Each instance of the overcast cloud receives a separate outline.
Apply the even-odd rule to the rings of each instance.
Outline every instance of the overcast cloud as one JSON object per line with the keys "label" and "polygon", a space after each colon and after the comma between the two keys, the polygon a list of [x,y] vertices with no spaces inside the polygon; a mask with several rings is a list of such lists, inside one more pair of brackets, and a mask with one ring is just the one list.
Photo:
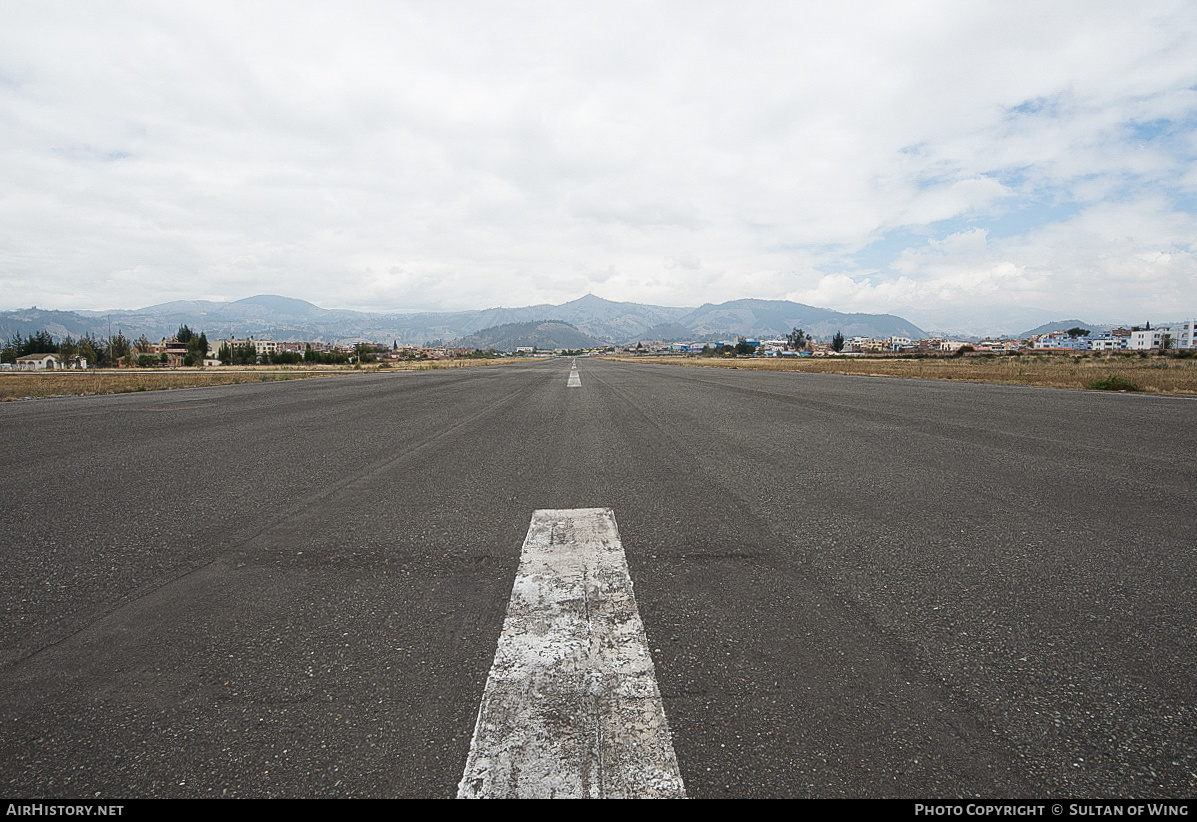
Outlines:
{"label": "overcast cloud", "polygon": [[133,308],[174,299],[235,299],[266,292],[303,298],[332,309],[459,309],[563,302],[590,293],[610,299],[685,306],[745,297],[788,299],[846,311],[895,312],[929,327],[982,326],[1029,309],[1098,322],[1168,320],[1197,314],[1197,5],[1185,2],[953,3],[246,3],[2,2],[0,33],[0,308]]}

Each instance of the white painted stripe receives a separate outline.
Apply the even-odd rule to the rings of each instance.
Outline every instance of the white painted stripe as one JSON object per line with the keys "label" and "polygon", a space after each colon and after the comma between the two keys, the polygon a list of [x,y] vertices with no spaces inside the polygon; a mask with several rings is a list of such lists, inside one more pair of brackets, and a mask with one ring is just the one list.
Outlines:
{"label": "white painted stripe", "polygon": [[572,368],[567,384],[567,387],[581,387],[581,383],[579,374],[576,368]]}
{"label": "white painted stripe", "polygon": [[526,538],[501,637],[484,692],[469,756],[458,792],[458,798],[685,798],[685,792],[672,743],[613,510],[609,509],[535,510]]}

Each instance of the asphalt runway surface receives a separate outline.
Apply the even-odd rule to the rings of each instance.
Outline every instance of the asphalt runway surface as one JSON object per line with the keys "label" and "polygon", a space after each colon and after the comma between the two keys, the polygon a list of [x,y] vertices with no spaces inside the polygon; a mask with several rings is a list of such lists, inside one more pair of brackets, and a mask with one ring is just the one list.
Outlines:
{"label": "asphalt runway surface", "polygon": [[1197,400],[943,382],[636,365],[579,358],[580,387],[568,387],[569,359],[546,362],[0,404],[0,793],[15,797],[451,797],[456,794],[530,519],[536,509],[611,508],[615,513],[687,795],[694,797],[1192,797],[1197,785]]}

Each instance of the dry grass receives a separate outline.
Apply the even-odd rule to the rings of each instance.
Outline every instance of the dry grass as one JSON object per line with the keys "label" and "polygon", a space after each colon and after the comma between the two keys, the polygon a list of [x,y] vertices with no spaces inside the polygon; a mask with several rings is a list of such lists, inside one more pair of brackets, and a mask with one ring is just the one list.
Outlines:
{"label": "dry grass", "polygon": [[384,367],[371,363],[359,369],[348,366],[252,366],[197,370],[136,369],[42,372],[0,372],[0,401],[60,396],[122,393],[259,382],[369,373],[433,370],[495,364],[499,360],[447,360],[443,361],[417,361]]}
{"label": "dry grass", "polygon": [[1143,358],[1120,354],[1077,356],[1046,354],[1025,354],[1020,356],[929,357],[921,359],[907,359],[895,357],[836,357],[792,359],[704,358],[692,356],[638,357],[619,357],[620,361],[772,371],[786,371],[1017,384],[1081,390],[1094,381],[1115,377],[1134,383],[1144,392],[1167,394],[1197,394],[1197,358],[1179,358],[1154,355]]}
{"label": "dry grass", "polygon": [[[524,359],[513,358],[475,359],[464,358],[427,361],[416,360],[390,366],[390,370],[437,370],[441,369],[500,365],[518,362],[528,362]],[[389,369],[382,368],[383,372]],[[376,369],[376,366],[369,366]]]}
{"label": "dry grass", "polygon": [[321,376],[319,372],[253,372],[171,371],[142,369],[116,371],[96,370],[88,372],[32,372],[0,373],[0,401],[33,398],[74,395],[108,394],[269,381]]}

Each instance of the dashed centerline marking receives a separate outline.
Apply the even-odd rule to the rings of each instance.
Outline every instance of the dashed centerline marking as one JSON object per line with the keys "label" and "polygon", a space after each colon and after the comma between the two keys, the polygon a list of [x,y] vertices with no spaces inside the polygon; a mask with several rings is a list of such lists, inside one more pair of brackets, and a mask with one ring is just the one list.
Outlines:
{"label": "dashed centerline marking", "polygon": [[672,743],[614,514],[610,508],[535,510],[528,530],[502,633],[483,695],[472,744],[458,792],[458,798],[685,798],[685,792]]}
{"label": "dashed centerline marking", "polygon": [[580,377],[576,367],[572,367],[567,384],[568,388],[577,387],[581,387]]}

